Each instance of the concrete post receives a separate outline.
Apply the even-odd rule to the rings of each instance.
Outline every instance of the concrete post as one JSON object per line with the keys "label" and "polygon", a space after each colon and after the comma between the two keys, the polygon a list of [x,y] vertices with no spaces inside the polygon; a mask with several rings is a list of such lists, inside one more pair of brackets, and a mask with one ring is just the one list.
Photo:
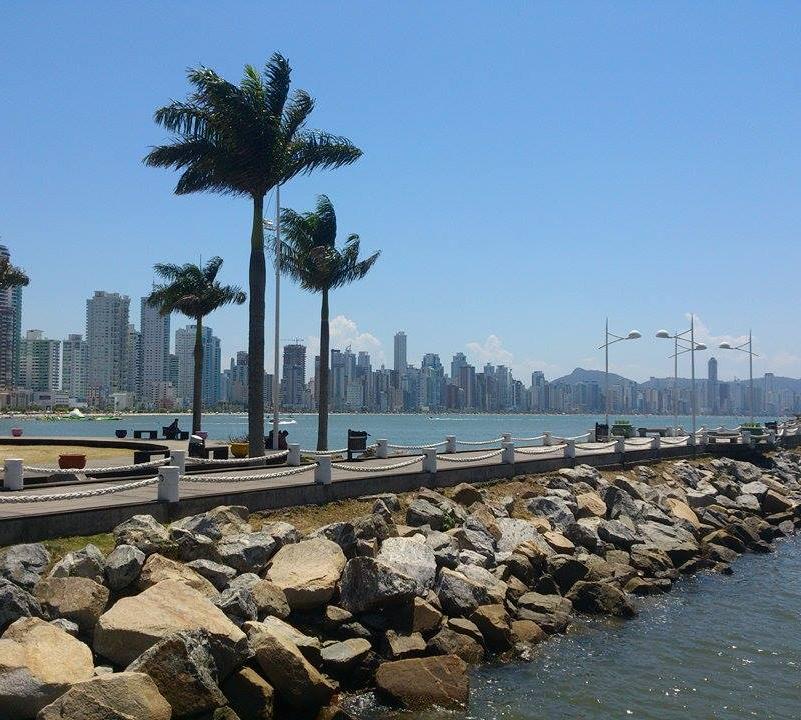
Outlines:
{"label": "concrete post", "polygon": [[319,456],[317,459],[317,465],[315,469],[315,483],[326,485],[332,483],[331,472],[331,458],[328,456]]}
{"label": "concrete post", "polygon": [[546,431],[543,434],[543,445],[545,446],[549,446],[553,444],[552,434],[550,432]]}
{"label": "concrete post", "polygon": [[768,433],[768,440],[770,445],[775,446],[777,438],[776,434],[773,430],[769,430]]}
{"label": "concrete post", "polygon": [[512,434],[507,432],[506,433],[502,433],[502,442],[511,442]]}
{"label": "concrete post", "polygon": [[11,459],[7,458],[4,463],[5,472],[3,486],[4,490],[17,491],[24,488],[23,459]]}
{"label": "concrete post", "polygon": [[695,435],[691,432],[688,437],[688,444],[687,442],[688,447],[697,445],[697,436]]}
{"label": "concrete post", "polygon": [[423,450],[424,454],[423,465],[423,471],[434,474],[437,472],[437,452],[436,448],[427,448]]}
{"label": "concrete post", "polygon": [[591,427],[588,433],[588,442],[593,443],[598,441],[595,427]]}
{"label": "concrete post", "polygon": [[653,437],[651,445],[651,448],[655,450],[659,450],[661,447],[661,436],[658,434]]}
{"label": "concrete post", "polygon": [[503,464],[514,464],[515,458],[514,447],[514,443],[510,441],[504,441],[502,444],[503,452],[501,456],[501,460]]}
{"label": "concrete post", "polygon": [[287,461],[287,466],[299,466],[301,461],[300,450],[300,444],[296,443],[288,443],[287,446],[288,450]]}
{"label": "concrete post", "polygon": [[576,441],[572,439],[565,439],[564,458],[576,458]]}
{"label": "concrete post", "polygon": [[179,476],[183,476],[185,472],[186,451],[180,450],[173,450],[170,454],[170,465],[179,468]]}
{"label": "concrete post", "polygon": [[448,435],[450,436],[446,436],[446,446],[445,453],[452,454],[456,452],[456,437],[452,435]]}
{"label": "concrete post", "polygon": [[616,442],[615,451],[621,453],[625,453],[625,437],[620,436]]}
{"label": "concrete post", "polygon": [[388,439],[377,439],[376,457],[380,459],[386,459],[388,456]]}
{"label": "concrete post", "polygon": [[172,503],[180,501],[179,486],[180,475],[178,466],[166,466],[159,468],[159,481],[157,485],[157,500],[160,502],[166,502]]}
{"label": "concrete post", "polygon": [[706,430],[702,430],[699,436],[699,441],[700,445],[705,446],[708,444],[708,434]]}
{"label": "concrete post", "polygon": [[742,441],[744,445],[753,446],[753,437],[751,433],[747,431],[741,431]]}

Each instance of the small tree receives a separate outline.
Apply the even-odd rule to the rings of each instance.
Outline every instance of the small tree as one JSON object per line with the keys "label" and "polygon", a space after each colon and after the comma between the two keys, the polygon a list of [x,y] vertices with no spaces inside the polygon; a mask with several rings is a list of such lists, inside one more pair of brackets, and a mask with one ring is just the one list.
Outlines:
{"label": "small tree", "polygon": [[360,240],[357,234],[349,235],[342,249],[336,247],[337,223],[333,205],[327,196],[320,195],[315,210],[301,215],[290,209],[282,210],[282,230],[285,239],[282,243],[282,270],[299,283],[304,290],[321,293],[322,299],[320,321],[320,367],[317,382],[318,408],[318,433],[317,450],[326,450],[328,441],[329,371],[329,294],[331,290],[351,283],[364,277],[369,271],[379,256],[377,252],[365,259],[359,259]]}
{"label": "small tree", "polygon": [[155,286],[147,298],[147,303],[151,306],[157,308],[162,315],[178,312],[194,320],[196,328],[194,355],[193,400],[192,409],[192,432],[201,430],[203,353],[202,338],[203,318],[219,308],[229,304],[244,304],[247,295],[237,286],[223,285],[215,279],[224,261],[219,257],[214,257],[203,266],[190,263],[181,266],[173,264],[158,264],[154,266],[155,273],[166,282]]}
{"label": "small tree", "polygon": [[25,271],[11,264],[10,259],[5,256],[0,256],[0,289],[10,289],[10,288],[27,286],[30,280]]}

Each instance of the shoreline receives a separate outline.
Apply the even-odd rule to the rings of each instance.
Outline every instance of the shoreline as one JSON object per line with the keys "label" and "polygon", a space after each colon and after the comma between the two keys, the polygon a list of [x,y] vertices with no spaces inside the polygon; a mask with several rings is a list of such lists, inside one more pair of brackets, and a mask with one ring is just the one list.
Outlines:
{"label": "shoreline", "polygon": [[[14,593],[20,606],[40,609],[42,616],[69,619],[79,584],[106,598],[82,610],[74,635],[95,653],[92,663],[111,665],[118,677],[131,661],[143,667],[176,711],[177,691],[164,682],[152,655],[176,656],[188,642],[186,628],[158,615],[159,597],[169,601],[192,626],[225,628],[222,643],[238,656],[236,668],[216,676],[223,698],[234,710],[262,682],[269,686],[279,717],[313,716],[330,701],[369,691],[392,705],[416,709],[432,703],[459,708],[468,700],[468,665],[524,659],[529,648],[567,630],[577,613],[627,618],[637,614],[637,596],[666,593],[683,576],[704,570],[729,573],[731,562],[744,552],[770,552],[774,539],[796,533],[801,497],[801,457],[781,451],[770,457],[766,468],[728,459],[681,460],[603,473],[589,466],[448,489],[366,497],[332,504],[250,514],[245,508],[219,508],[163,527],[147,516],[132,518],[98,541],[118,548],[107,554],[86,547],[44,564],[26,588],[18,582],[0,584],[0,592]],[[120,585],[114,568],[120,554],[136,558],[126,584]],[[149,646],[130,659],[122,640],[147,634]],[[0,574],[9,577],[9,555],[15,547],[0,553]],[[276,659],[294,671],[289,679]],[[16,623],[37,624],[22,614]]]}

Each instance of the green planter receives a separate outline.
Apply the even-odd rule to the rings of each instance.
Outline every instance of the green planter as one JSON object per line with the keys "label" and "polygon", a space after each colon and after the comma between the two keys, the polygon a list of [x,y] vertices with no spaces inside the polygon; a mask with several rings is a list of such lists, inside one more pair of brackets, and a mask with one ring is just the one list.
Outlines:
{"label": "green planter", "polygon": [[635,430],[631,423],[626,420],[618,420],[611,426],[611,434],[617,436],[622,436],[628,439],[634,437]]}

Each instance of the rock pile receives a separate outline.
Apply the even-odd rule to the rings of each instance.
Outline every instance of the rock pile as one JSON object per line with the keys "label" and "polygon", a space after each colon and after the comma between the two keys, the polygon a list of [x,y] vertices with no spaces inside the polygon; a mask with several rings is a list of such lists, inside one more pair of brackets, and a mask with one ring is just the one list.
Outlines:
{"label": "rock pile", "polygon": [[624,475],[605,477],[587,465],[517,482],[515,496],[499,497],[490,490],[462,484],[447,495],[421,488],[407,503],[392,495],[376,496],[372,514],[322,527],[305,537],[284,521],[255,528],[246,507],[222,507],[163,526],[149,516],[135,516],[114,529],[116,548],[106,556],[92,544],[55,562],[41,544],[16,545],[0,552],[0,717],[37,720],[93,718],[264,720],[275,717],[348,717],[336,704],[339,692],[373,689],[385,702],[406,708],[463,706],[469,697],[468,666],[490,657],[526,656],[531,646],[567,629],[576,612],[629,617],[637,612],[636,596],[667,592],[682,575],[706,569],[725,573],[740,552],[770,552],[774,539],[794,533],[801,520],[801,462],[796,454],[778,453],[767,470],[725,458],[697,463],[675,462],[659,473],[643,465]]}

